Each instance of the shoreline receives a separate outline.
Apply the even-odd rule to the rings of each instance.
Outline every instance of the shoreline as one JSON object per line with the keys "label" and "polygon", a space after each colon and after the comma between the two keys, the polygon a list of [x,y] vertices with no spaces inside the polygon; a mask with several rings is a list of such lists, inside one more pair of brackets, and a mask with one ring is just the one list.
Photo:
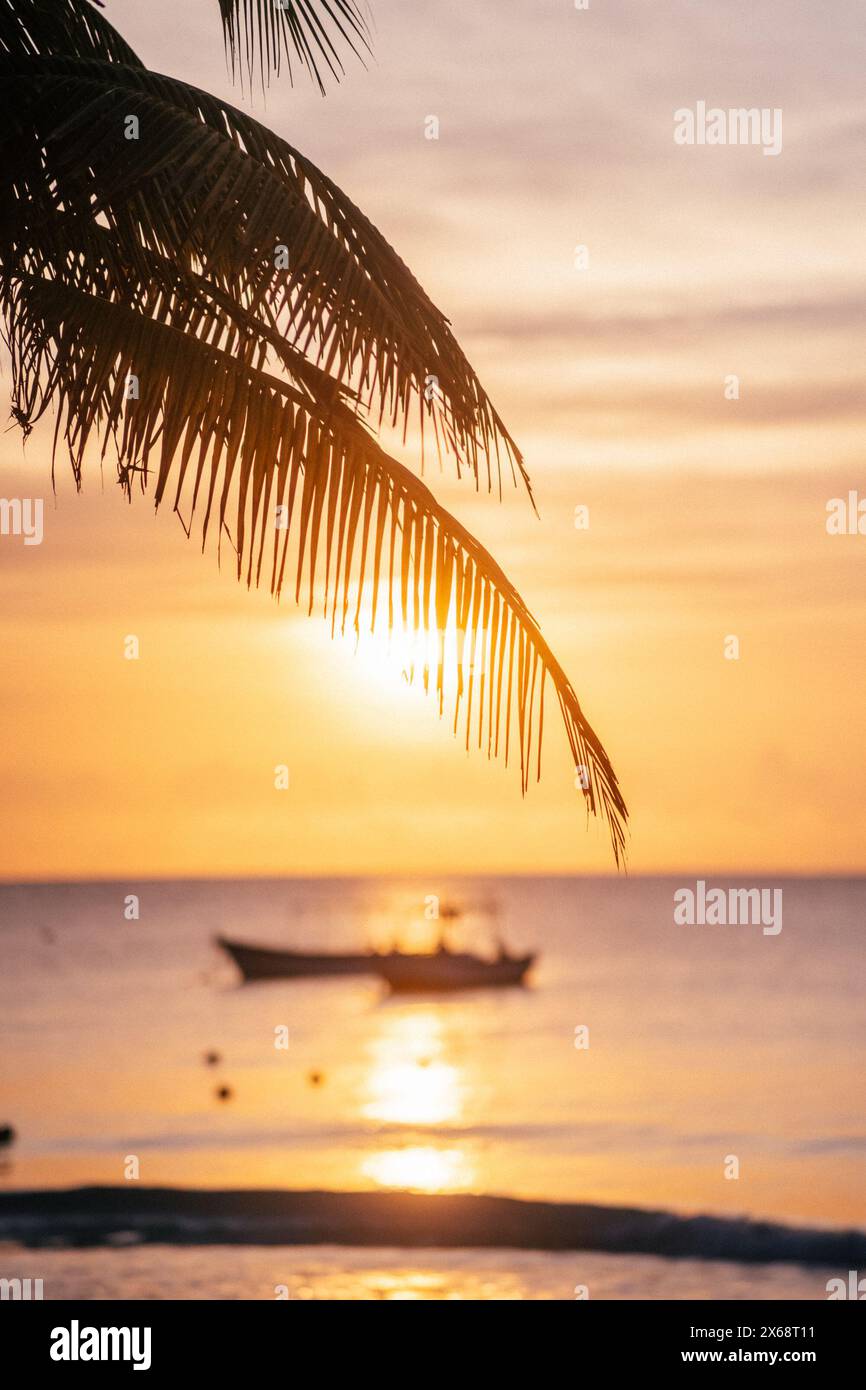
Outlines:
{"label": "shoreline", "polygon": [[849,1269],[866,1263],[866,1232],[796,1227],[769,1222],[703,1215],[685,1216],[662,1210],[547,1202],[468,1194],[427,1195],[408,1192],[347,1192],[109,1187],[104,1186],[0,1193],[0,1240],[31,1248],[113,1246],[151,1244],[327,1245],[388,1248],[506,1248],[546,1251],[578,1250],[757,1263],[787,1262]]}

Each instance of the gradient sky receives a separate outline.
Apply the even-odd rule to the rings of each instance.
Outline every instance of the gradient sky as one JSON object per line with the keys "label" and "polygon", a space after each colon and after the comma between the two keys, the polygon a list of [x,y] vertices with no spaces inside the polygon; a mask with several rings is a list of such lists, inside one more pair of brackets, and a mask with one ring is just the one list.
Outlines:
{"label": "gradient sky", "polygon": [[[446,477],[430,476],[440,498],[490,546],[537,616],[613,758],[632,813],[629,861],[633,871],[860,871],[864,866],[866,536],[828,536],[826,501],[866,486],[863,452],[866,279],[863,254],[866,39],[860,3],[672,3],[485,0],[419,5],[373,0],[375,58],[366,69],[349,59],[344,83],[322,100],[305,78],[277,81],[252,110],[334,178],[384,231],[444,312],[526,456],[542,519],[513,491],[500,503]],[[52,499],[45,428],[23,448],[15,432],[0,436],[1,495],[46,498],[46,536],[39,548],[0,536],[0,750],[11,823],[0,843],[4,878],[438,870],[603,871],[613,867],[604,830],[586,824],[567,749],[549,709],[543,781],[521,802],[517,774],[464,751],[421,690],[407,690],[382,641],[331,643],[325,624],[242,588],[144,500],[128,507],[94,458],[80,498],[62,471]],[[149,64],[247,105],[227,76],[215,0],[108,0],[107,14]],[[697,103],[783,109],[783,153],[774,159],[751,147],[677,147],[672,112]],[[291,767],[290,791],[273,790],[274,764]],[[125,634],[140,637],[141,660],[123,660]],[[740,661],[723,658],[726,635],[740,637]],[[440,140],[424,140],[425,116],[440,118]],[[724,399],[725,376],[740,377],[740,400]],[[589,506],[590,530],[574,530],[574,508]],[[589,269],[575,270],[576,245],[589,247]]]}

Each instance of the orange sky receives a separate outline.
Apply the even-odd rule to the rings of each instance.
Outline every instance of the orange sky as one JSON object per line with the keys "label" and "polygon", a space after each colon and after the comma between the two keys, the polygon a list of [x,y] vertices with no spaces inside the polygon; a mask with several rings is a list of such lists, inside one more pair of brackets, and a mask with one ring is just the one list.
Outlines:
{"label": "orange sky", "polygon": [[[324,102],[304,83],[274,86],[256,113],[320,164],[381,227],[443,310],[526,455],[542,520],[515,491],[499,502],[432,474],[435,491],[492,549],[537,616],[615,763],[631,810],[632,870],[860,871],[866,825],[862,793],[866,536],[828,536],[825,503],[866,484],[862,460],[864,323],[861,40],[853,6],[790,5],[781,36],[769,5],[733,3],[722,13],[685,4],[570,10],[566,4],[413,7],[376,0],[375,65],[353,66]],[[0,536],[0,746],[10,823],[0,843],[0,876],[14,878],[186,874],[414,871],[600,871],[613,867],[604,831],[585,825],[566,745],[549,710],[544,779],[522,803],[516,773],[466,753],[420,690],[407,691],[383,644],[331,643],[324,623],[245,591],[145,501],[128,508],[94,459],[81,498],[62,474],[55,506],[48,477],[47,431],[37,430],[24,453],[14,432],[0,438],[1,495],[46,498],[44,544]],[[148,63],[244,102],[227,81],[215,8],[114,0],[107,11]],[[783,108],[784,150],[776,160],[753,148],[680,148],[672,140],[673,110],[698,101]],[[123,660],[123,637],[140,637],[140,661]],[[273,789],[275,764],[290,766],[289,791]],[[424,118],[439,115],[440,140],[423,139]],[[740,400],[724,399],[725,376],[740,376]],[[726,635],[740,637],[740,660],[723,658]],[[574,530],[574,508],[589,506],[589,530]],[[589,269],[575,270],[575,245],[589,247]]]}

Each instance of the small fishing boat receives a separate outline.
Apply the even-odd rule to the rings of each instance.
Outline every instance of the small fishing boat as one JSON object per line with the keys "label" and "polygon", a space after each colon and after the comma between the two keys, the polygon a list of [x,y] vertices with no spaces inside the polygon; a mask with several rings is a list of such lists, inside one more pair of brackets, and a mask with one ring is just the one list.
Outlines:
{"label": "small fishing boat", "polygon": [[[385,981],[394,992],[435,992],[522,985],[536,955],[512,956],[499,940],[496,955],[488,957],[451,949],[442,930],[437,950],[424,953],[410,953],[396,949],[387,952],[339,953],[312,953],[255,945],[217,936],[216,942],[234,961],[245,981],[367,975],[376,975]],[[461,916],[460,910],[446,906],[440,915],[448,920]]]}
{"label": "small fishing boat", "polygon": [[470,953],[454,952],[442,946],[433,954],[410,954],[395,952],[375,958],[375,968],[394,992],[430,992],[468,990],[479,988],[516,986],[522,984],[535,959],[534,954],[514,958],[502,949],[498,957],[489,960]]}
{"label": "small fishing boat", "polygon": [[371,953],[308,953],[242,943],[218,936],[215,942],[232,958],[246,981],[285,978],[309,978],[377,973],[379,957]]}

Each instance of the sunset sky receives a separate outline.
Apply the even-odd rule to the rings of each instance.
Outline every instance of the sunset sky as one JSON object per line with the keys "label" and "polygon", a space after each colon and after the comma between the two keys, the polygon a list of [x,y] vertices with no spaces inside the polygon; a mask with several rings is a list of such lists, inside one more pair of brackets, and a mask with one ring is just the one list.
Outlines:
{"label": "sunset sky", "polygon": [[[306,77],[279,79],[251,109],[332,177],[384,232],[443,311],[525,455],[541,517],[515,489],[491,498],[431,470],[436,495],[487,544],[528,602],[612,757],[631,811],[629,866],[634,871],[848,872],[864,869],[866,536],[827,535],[826,502],[866,488],[864,460],[866,307],[862,3],[670,3],[479,0],[421,5],[372,0],[374,57],[366,69],[349,57],[344,81],[322,100]],[[93,458],[79,497],[59,457],[57,497],[51,496],[49,423],[23,447],[15,430],[0,435],[0,497],[45,497],[44,544],[0,536],[0,749],[9,822],[0,844],[0,876],[12,879],[139,875],[454,871],[591,872],[614,870],[605,829],[586,823],[567,748],[549,705],[543,780],[521,801],[518,774],[465,749],[421,689],[407,689],[383,638],[331,642],[326,624],[243,588],[146,499],[123,502],[110,463]],[[215,0],[109,0],[105,11],[147,64],[247,105],[228,79]],[[771,159],[754,147],[677,147],[672,113],[698,103],[783,109],[783,153]],[[274,790],[273,768],[289,765],[289,791]],[[124,660],[125,635],[139,636],[140,660]],[[589,507],[589,530],[574,529],[575,507]],[[724,659],[727,636],[739,637],[740,660]],[[428,115],[439,117],[440,139],[423,138]],[[740,378],[740,400],[724,398],[729,375]],[[588,247],[588,269],[575,268],[576,246]]]}

